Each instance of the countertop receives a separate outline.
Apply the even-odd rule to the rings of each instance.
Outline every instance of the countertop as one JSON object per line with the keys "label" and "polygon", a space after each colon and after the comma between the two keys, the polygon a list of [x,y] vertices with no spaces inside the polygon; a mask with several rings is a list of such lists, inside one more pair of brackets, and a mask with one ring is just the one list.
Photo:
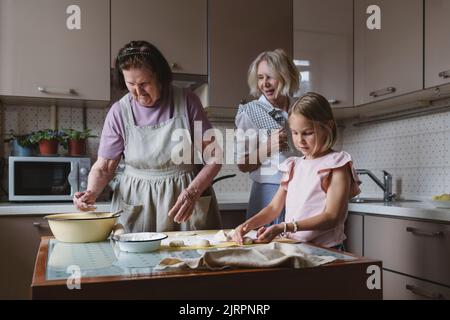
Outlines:
{"label": "countertop", "polygon": [[[387,204],[382,202],[374,203],[349,203],[349,212],[356,212],[377,215],[382,215],[406,218],[436,221],[444,222],[446,223],[450,222],[450,208],[437,208],[427,201],[397,201]],[[43,215],[55,213],[67,213],[75,211],[73,204],[71,202],[59,203],[16,203],[6,202],[0,204],[0,215]],[[228,193],[217,195],[220,210],[226,211],[241,210],[246,210],[248,201],[248,194],[244,193]],[[101,202],[96,204],[98,211],[110,211],[110,202]]]}
{"label": "countertop", "polygon": [[[76,212],[72,202],[28,202],[4,202],[0,204],[0,215],[43,215],[59,213],[67,213]],[[225,194],[218,194],[217,197],[219,205],[219,210],[246,210],[248,202],[248,194],[244,193],[227,193]],[[110,211],[110,202],[96,202],[97,211]]]}
{"label": "countertop", "polygon": [[401,200],[385,204],[384,202],[374,203],[349,203],[348,211],[351,212],[368,213],[366,214],[381,215],[415,219],[436,221],[445,222],[450,222],[450,208],[437,208],[427,201],[401,201]]}

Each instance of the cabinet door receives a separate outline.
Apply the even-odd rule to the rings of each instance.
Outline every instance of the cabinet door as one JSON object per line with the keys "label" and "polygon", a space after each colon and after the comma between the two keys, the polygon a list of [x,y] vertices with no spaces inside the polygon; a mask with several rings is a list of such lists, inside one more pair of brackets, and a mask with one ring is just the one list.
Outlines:
{"label": "cabinet door", "polygon": [[0,216],[0,251],[2,255],[0,265],[0,299],[27,299],[31,298],[31,282],[33,274],[34,266],[39,246],[41,236],[50,236],[51,232],[46,221],[40,216]]}
{"label": "cabinet door", "polygon": [[209,69],[209,106],[215,106],[236,107],[242,99],[248,98],[249,92],[247,81],[247,75],[250,64],[261,52],[281,48],[285,50],[292,57],[292,0],[280,0],[276,1],[268,0],[210,0],[208,4]]}
{"label": "cabinet door", "polygon": [[300,94],[312,91],[324,95],[330,102],[333,107],[346,107],[353,106],[353,0],[323,0],[319,1],[309,0],[294,0],[294,15],[293,19],[294,33],[294,57],[297,68],[301,71],[302,79],[300,89]]}
{"label": "cabinet door", "polygon": [[155,0],[151,1],[143,0],[111,0],[111,55],[113,64],[119,50],[127,43],[133,40],[144,40],[153,44],[160,50],[167,60],[175,73],[196,74],[207,75],[207,0]]}
{"label": "cabinet door", "polygon": [[355,254],[359,256],[363,256],[363,216],[361,215],[349,213],[346,221],[345,228],[345,233],[347,237],[345,244],[345,251]]}
{"label": "cabinet door", "polygon": [[[109,0],[99,0],[95,1],[85,0],[76,1],[79,11],[71,11],[69,7],[75,3],[69,0],[40,0],[36,1],[20,0],[0,0],[0,95],[35,97],[95,100],[109,100],[110,89],[109,48]],[[73,24],[76,28],[78,20],[80,29],[69,29]]]}
{"label": "cabinet door", "polygon": [[450,225],[401,219],[396,219],[384,217],[364,216],[364,255],[368,257],[382,260],[384,268],[416,277],[450,286],[450,259],[449,255],[450,249]]}
{"label": "cabinet door", "polygon": [[450,299],[450,288],[425,281],[420,280],[385,270],[383,270],[383,298],[386,300],[431,300]]}
{"label": "cabinet door", "polygon": [[428,88],[450,82],[450,43],[449,39],[450,29],[450,1],[446,0],[426,0],[425,3],[425,87]]}
{"label": "cabinet door", "polygon": [[[357,0],[355,6],[355,104],[359,105],[416,91],[423,89],[423,0]],[[377,5],[380,9],[381,29],[369,30],[367,23],[374,13],[366,13],[369,5]]]}

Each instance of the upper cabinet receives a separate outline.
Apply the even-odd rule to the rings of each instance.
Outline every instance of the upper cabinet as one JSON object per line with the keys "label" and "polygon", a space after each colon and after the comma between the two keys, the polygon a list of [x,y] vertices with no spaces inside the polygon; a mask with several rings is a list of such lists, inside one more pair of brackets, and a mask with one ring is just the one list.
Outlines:
{"label": "upper cabinet", "polygon": [[76,1],[64,0],[42,0],[38,1],[20,0],[0,0],[0,95],[28,97],[59,98],[93,100],[109,100],[110,95],[109,42],[109,0],[80,0]]}
{"label": "upper cabinet", "polygon": [[[355,61],[355,104],[359,105],[412,92],[423,89],[423,0],[356,0],[355,5],[355,51],[354,55]],[[380,29],[370,29],[379,25]]]}
{"label": "upper cabinet", "polygon": [[294,55],[295,63],[301,73],[302,79],[300,89],[300,94],[312,91],[322,94],[328,99],[333,107],[346,107],[353,106],[353,0],[323,0],[319,1],[311,0],[293,0],[294,12],[293,23],[294,35]]}
{"label": "upper cabinet", "polygon": [[450,43],[449,39],[450,29],[450,1],[446,0],[426,0],[425,3],[425,88],[431,87],[448,83],[450,82]]}
{"label": "upper cabinet", "polygon": [[208,5],[209,68],[209,106],[217,106],[236,107],[242,99],[249,98],[249,88],[247,82],[247,75],[250,64],[261,52],[282,48],[292,57],[292,0],[280,0],[276,1],[268,0],[209,0]]}
{"label": "upper cabinet", "polygon": [[114,66],[114,60],[120,48],[132,40],[145,40],[155,45],[162,53],[168,61],[174,73],[207,75],[207,0],[155,0],[151,1],[143,0],[111,0],[111,65]]}

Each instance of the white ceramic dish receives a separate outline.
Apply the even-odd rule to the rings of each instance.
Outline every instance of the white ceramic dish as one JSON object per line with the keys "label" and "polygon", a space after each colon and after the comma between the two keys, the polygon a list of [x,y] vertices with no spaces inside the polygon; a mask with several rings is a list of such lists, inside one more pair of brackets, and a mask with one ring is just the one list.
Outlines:
{"label": "white ceramic dish", "polygon": [[128,233],[114,236],[113,238],[118,244],[121,251],[138,253],[151,252],[159,249],[161,244],[161,240],[165,239],[169,236],[163,233],[149,232],[142,232],[140,233]]}
{"label": "white ceramic dish", "polygon": [[450,201],[436,200],[428,200],[428,202],[432,205],[437,208],[450,208]]}
{"label": "white ceramic dish", "polygon": [[107,239],[117,221],[119,214],[113,214],[109,212],[97,213],[78,213],[56,214],[45,216],[44,218],[48,220],[51,231],[57,240],[62,242],[77,243],[82,243],[103,241]]}

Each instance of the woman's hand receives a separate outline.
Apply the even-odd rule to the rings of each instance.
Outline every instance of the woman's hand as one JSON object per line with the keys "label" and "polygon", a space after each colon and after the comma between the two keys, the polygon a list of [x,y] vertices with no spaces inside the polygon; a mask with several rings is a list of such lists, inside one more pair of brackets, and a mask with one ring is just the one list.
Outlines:
{"label": "woman's hand", "polygon": [[234,232],[232,235],[232,240],[236,242],[237,244],[242,245],[243,245],[243,238],[248,232],[248,225],[247,223],[243,223],[236,228],[235,227]]}
{"label": "woman's hand", "polygon": [[282,129],[275,130],[268,138],[269,139],[267,143],[268,147],[267,149],[268,151],[268,155],[270,156],[275,152],[279,152],[286,149],[288,146],[288,139],[286,131],[283,127]]}
{"label": "woman's hand", "polygon": [[196,189],[186,189],[181,192],[176,202],[167,215],[175,221],[175,222],[180,223],[187,221],[191,216],[195,206],[195,204],[199,197],[199,191]]}
{"label": "woman's hand", "polygon": [[257,235],[257,239],[253,242],[256,243],[267,243],[272,241],[273,239],[284,231],[284,226],[281,224],[275,224],[277,225],[272,225],[268,227],[262,227],[258,230]]}
{"label": "woman's hand", "polygon": [[95,194],[92,191],[88,190],[84,192],[77,192],[75,193],[73,198],[73,202],[76,208],[81,211],[93,211],[97,208],[94,206],[96,198]]}

